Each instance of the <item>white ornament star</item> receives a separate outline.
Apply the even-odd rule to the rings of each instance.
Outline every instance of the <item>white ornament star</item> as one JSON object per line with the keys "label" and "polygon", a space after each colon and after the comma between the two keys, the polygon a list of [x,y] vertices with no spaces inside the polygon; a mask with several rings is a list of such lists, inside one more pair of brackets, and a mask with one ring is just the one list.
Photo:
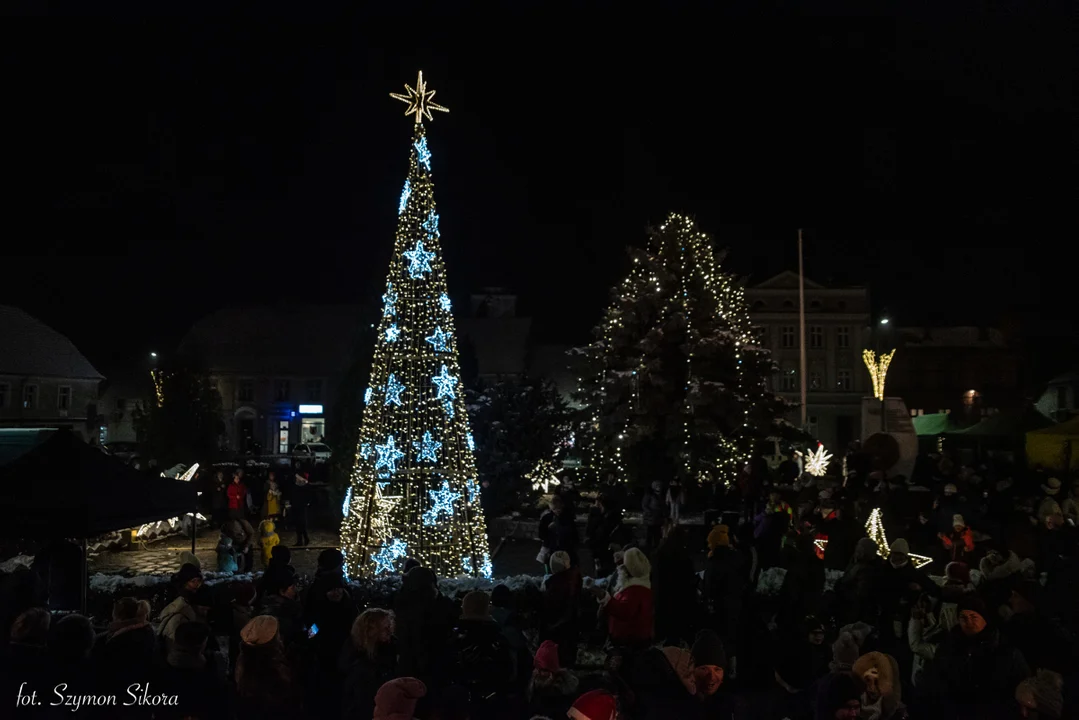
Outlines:
{"label": "white ornament star", "polygon": [[442,293],[439,299],[440,306],[442,310],[446,312],[450,312],[451,308],[451,301],[449,297],[446,293]]}
{"label": "white ornament star", "polygon": [[427,220],[423,224],[423,228],[427,231],[430,236],[436,237],[440,237],[438,226],[439,218],[438,214],[432,209],[429,212]]}
{"label": "white ornament star", "polygon": [[431,251],[425,251],[422,239],[417,241],[414,249],[402,253],[410,261],[409,272],[410,276],[414,278],[419,278],[424,273],[430,273],[432,269],[429,261],[435,257],[435,253]]}
{"label": "white ornament star", "polygon": [[400,336],[400,330],[396,324],[393,324],[386,328],[385,333],[385,338],[387,342],[395,342]]}
{"label": "white ornament star", "polygon": [[439,388],[435,399],[440,399],[444,397],[455,398],[455,386],[458,382],[457,378],[449,374],[447,365],[442,364],[440,374],[432,377],[432,382]]}
{"label": "white ornament star", "polygon": [[375,446],[378,457],[375,465],[375,469],[386,468],[390,474],[396,472],[396,463],[400,458],[404,457],[404,453],[396,447],[393,435],[389,435],[385,444]]}
{"label": "white ornament star", "polygon": [[425,338],[426,342],[432,345],[436,352],[447,352],[451,349],[448,344],[449,339],[452,337],[450,333],[443,331],[440,326],[436,326],[435,330],[432,335]]}
{"label": "white ornament star", "polygon": [[805,470],[810,474],[817,477],[824,476],[827,470],[828,465],[833,456],[825,450],[823,444],[819,443],[817,449],[809,453],[805,465]]}
{"label": "white ornament star", "polygon": [[436,91],[432,90],[428,91],[426,83],[423,79],[422,71],[419,71],[415,89],[406,84],[406,94],[390,93],[391,98],[404,102],[408,105],[405,115],[415,115],[415,122],[418,124],[422,122],[423,116],[432,121],[433,119],[430,111],[449,112],[447,108],[433,102]]}
{"label": "white ornament star", "polygon": [[395,562],[407,554],[407,544],[397,539],[388,545],[383,545],[380,551],[371,555],[371,559],[376,563],[375,574],[379,574],[383,572],[395,572]]}
{"label": "white ornament star", "polygon": [[388,378],[387,381],[384,405],[388,405],[392,403],[402,407],[401,394],[405,389],[405,386],[396,379],[395,374],[391,373]]}
{"label": "white ornament star", "polygon": [[425,431],[422,440],[413,442],[414,448],[417,452],[416,462],[420,462],[426,460],[437,463],[437,451],[442,447],[442,443],[433,441],[430,431]]}
{"label": "white ornament star", "polygon": [[440,516],[444,513],[452,517],[453,513],[453,503],[461,498],[461,493],[454,492],[450,489],[448,481],[444,480],[440,490],[428,490],[432,505],[423,515],[423,521],[424,525],[429,526],[435,525]]}

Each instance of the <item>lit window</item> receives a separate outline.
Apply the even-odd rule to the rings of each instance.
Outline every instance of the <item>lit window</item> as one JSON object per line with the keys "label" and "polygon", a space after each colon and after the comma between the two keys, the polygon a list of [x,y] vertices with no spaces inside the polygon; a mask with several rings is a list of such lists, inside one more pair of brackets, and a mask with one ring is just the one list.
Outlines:
{"label": "lit window", "polygon": [[290,395],[290,380],[278,380],[276,384],[276,402],[288,402]]}
{"label": "lit window", "polygon": [[836,328],[836,344],[839,349],[847,349],[850,345],[850,328],[845,326]]}
{"label": "lit window", "polygon": [[62,386],[58,388],[57,405],[58,409],[62,411],[66,411],[70,409],[71,401],[71,386]]}
{"label": "lit window", "polygon": [[795,340],[795,328],[792,326],[784,326],[781,331],[782,347],[785,348],[792,348],[796,347]]}
{"label": "lit window", "polygon": [[820,390],[823,386],[823,379],[821,371],[812,370],[809,374],[809,389],[814,390]]}
{"label": "lit window", "polygon": [[796,370],[792,368],[787,368],[782,375],[781,386],[782,390],[791,391],[797,389],[798,380]]}
{"label": "lit window", "polygon": [[822,326],[811,326],[809,329],[809,347],[812,349],[822,349],[824,346],[824,334]]}
{"label": "lit window", "polygon": [[837,372],[837,378],[836,387],[840,390],[851,390],[851,371],[848,369],[839,369]]}
{"label": "lit window", "polygon": [[38,392],[38,385],[32,384],[23,386],[23,409],[32,409],[36,407]]}

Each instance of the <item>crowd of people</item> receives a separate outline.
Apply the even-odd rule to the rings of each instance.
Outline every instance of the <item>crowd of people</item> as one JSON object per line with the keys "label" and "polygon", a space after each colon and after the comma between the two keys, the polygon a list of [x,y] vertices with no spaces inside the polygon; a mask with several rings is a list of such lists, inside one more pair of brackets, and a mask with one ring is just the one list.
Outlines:
{"label": "crowd of people", "polygon": [[[748,465],[737,482],[707,500],[711,522],[703,527],[685,523],[686,491],[658,483],[642,498],[643,533],[624,521],[625,495],[613,486],[594,497],[581,543],[575,519],[583,498],[571,488],[554,497],[541,525],[543,584],[515,591],[504,585],[451,598],[439,592],[436,574],[413,559],[404,563],[400,589],[386,607],[362,607],[346,579],[340,551],[322,551],[314,578],[298,577],[285,543],[264,545],[268,562],[257,582],[207,584],[197,564],[185,563],[172,579],[175,596],[155,617],[146,601],[119,597],[107,626],[95,627],[87,616],[48,612],[28,572],[9,576],[2,601],[7,634],[1,681],[20,714],[67,715],[72,707],[51,705],[61,684],[62,695],[81,699],[80,716],[244,720],[331,718],[363,720],[547,718],[575,720],[917,718],[1062,718],[1075,713],[1079,641],[1075,512],[1079,488],[1033,471],[1018,478],[1006,467],[958,467],[945,457],[925,458],[912,479],[884,477],[852,455],[849,475],[835,482]],[[886,544],[864,526],[874,508],[892,540]],[[782,579],[776,595],[756,593],[764,574]],[[582,549],[592,556],[593,573],[586,578]],[[578,662],[599,650],[602,663]],[[133,686],[143,702],[127,705]],[[112,696],[117,706],[94,702]]]}

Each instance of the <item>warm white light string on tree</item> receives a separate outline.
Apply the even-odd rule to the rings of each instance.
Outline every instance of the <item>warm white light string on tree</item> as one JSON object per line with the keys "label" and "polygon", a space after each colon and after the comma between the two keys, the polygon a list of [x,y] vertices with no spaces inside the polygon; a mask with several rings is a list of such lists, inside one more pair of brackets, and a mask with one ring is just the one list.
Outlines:
{"label": "warm white light string on tree", "polygon": [[421,72],[415,88],[406,85],[407,94],[390,94],[409,105],[406,114],[415,116],[409,171],[398,204],[399,220],[376,339],[370,384],[364,395],[365,404],[356,457],[345,504],[341,536],[349,576],[361,577],[398,571],[405,557],[414,557],[441,576],[491,576],[491,562],[484,518],[480,507],[474,447],[464,403],[454,321],[441,252],[439,222],[433,194],[432,157],[422,120],[432,118],[431,111],[449,112],[432,101],[434,91],[428,91]]}

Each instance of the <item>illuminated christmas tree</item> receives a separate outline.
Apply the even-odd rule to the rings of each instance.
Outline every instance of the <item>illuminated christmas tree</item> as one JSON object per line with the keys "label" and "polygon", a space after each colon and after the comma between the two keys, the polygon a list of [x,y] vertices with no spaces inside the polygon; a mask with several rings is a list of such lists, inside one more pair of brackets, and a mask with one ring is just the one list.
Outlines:
{"label": "illuminated christmas tree", "polygon": [[614,475],[618,480],[730,482],[752,452],[754,440],[782,433],[777,421],[789,407],[783,399],[767,390],[766,379],[775,370],[768,351],[756,345],[742,289],[733,276],[722,272],[708,236],[689,218],[672,213],[663,224],[650,230],[648,247],[631,249],[632,267],[622,284],[613,290],[613,299],[591,345],[577,350],[590,366],[581,381],[578,398],[588,409],[582,429],[588,468],[598,480]]}
{"label": "illuminated christmas tree", "polygon": [[480,508],[474,450],[461,384],[455,331],[440,244],[439,221],[433,194],[432,160],[422,120],[446,109],[432,102],[435,92],[427,90],[421,72],[415,88],[407,86],[407,95],[390,95],[409,104],[406,113],[415,117],[409,172],[398,204],[399,221],[382,307],[369,387],[365,390],[365,405],[351,482],[344,504],[341,538],[350,577],[370,576],[398,571],[406,557],[415,558],[441,576],[491,576],[491,563],[484,519]]}

